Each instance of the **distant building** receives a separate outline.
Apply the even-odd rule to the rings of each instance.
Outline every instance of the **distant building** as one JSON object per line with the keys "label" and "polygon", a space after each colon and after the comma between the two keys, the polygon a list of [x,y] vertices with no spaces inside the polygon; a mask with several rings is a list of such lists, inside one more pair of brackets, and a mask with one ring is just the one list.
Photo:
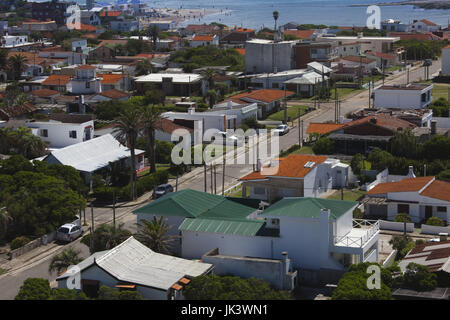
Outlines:
{"label": "distant building", "polygon": [[207,46],[218,46],[219,44],[219,37],[216,35],[195,35],[190,42],[190,46],[192,47]]}
{"label": "distant building", "polygon": [[396,85],[392,86],[384,85],[374,90],[374,107],[377,108],[418,109],[423,109],[428,107],[432,101],[432,94],[433,84],[409,84],[407,85]]}
{"label": "distant building", "polygon": [[96,67],[89,65],[82,65],[75,68],[76,76],[70,80],[67,90],[73,94],[89,94],[98,93],[102,91],[101,82],[101,78],[97,77],[96,72]]}
{"label": "distant building", "polygon": [[203,92],[206,88],[201,76],[197,74],[192,74],[184,73],[180,74],[176,73],[152,73],[152,74],[140,76],[135,78],[136,87],[139,92],[143,92],[146,84],[153,84],[165,92],[166,95],[187,96],[195,95],[193,94]]}
{"label": "distant building", "polygon": [[408,25],[405,24],[398,20],[390,19],[386,20],[381,22],[381,30],[384,30],[390,32],[406,32],[407,28],[408,30]]}
{"label": "distant building", "polygon": [[240,28],[236,28],[226,35],[222,37],[221,36],[220,43],[223,44],[245,44],[245,42],[255,37],[256,30],[254,29]]}
{"label": "distant building", "polygon": [[442,49],[442,73],[445,75],[450,75],[450,45]]}
{"label": "distant building", "polygon": [[161,31],[165,31],[175,29],[177,25],[176,21],[170,20],[153,20],[155,21],[150,21],[149,26],[149,27],[154,26],[159,27],[157,28]]}
{"label": "distant building", "polygon": [[294,56],[294,47],[297,41],[287,41],[275,42],[271,40],[255,39],[245,42],[245,62],[246,72],[251,74],[262,73],[274,73],[288,70],[295,69]]}
{"label": "distant building", "polygon": [[100,19],[95,12],[90,11],[86,10],[81,10],[81,24],[83,24],[91,26],[97,26],[101,24],[101,20]]}
{"label": "distant building", "polygon": [[66,22],[66,13],[67,7],[71,4],[67,2],[59,2],[55,0],[44,2],[31,2],[31,12],[32,18],[37,20],[44,21],[49,20],[55,21],[58,26],[63,26]]}
{"label": "distant building", "polygon": [[425,33],[437,31],[441,28],[436,24],[428,20],[424,19],[421,20],[414,20],[412,24],[408,25],[407,32],[414,32]]}
{"label": "distant building", "polygon": [[110,26],[111,30],[121,32],[141,31],[141,26],[138,20],[134,20],[130,19],[131,20],[115,20],[110,22]]}

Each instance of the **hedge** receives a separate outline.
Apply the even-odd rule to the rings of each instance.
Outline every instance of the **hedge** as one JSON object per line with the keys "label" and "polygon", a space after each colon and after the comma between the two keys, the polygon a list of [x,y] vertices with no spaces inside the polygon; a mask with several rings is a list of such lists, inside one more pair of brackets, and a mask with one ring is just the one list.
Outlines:
{"label": "hedge", "polygon": [[13,250],[14,250],[23,246],[30,242],[30,241],[31,240],[24,236],[20,236],[13,239],[10,244],[10,249]]}
{"label": "hedge", "polygon": [[[169,175],[168,170],[162,170],[157,172],[143,176],[137,179],[135,187],[136,189],[136,194],[138,197],[142,195],[146,192],[152,191],[155,187],[161,184],[167,183]],[[108,202],[112,202],[113,196],[113,192],[115,189],[116,197],[116,201],[130,201],[130,184],[122,187],[99,187],[94,190],[94,197],[98,200]]]}

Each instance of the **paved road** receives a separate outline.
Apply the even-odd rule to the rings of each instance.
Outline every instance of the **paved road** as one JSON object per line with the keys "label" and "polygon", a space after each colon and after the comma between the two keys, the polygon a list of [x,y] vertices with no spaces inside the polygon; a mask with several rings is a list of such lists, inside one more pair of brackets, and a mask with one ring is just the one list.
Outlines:
{"label": "paved road", "polygon": [[[12,262],[14,272],[9,272],[0,276],[0,299],[13,299],[24,280],[30,277],[40,277],[55,281],[56,273],[48,274],[48,268],[51,258],[69,245],[59,245],[54,243],[38,250],[43,251],[35,257],[19,257]],[[136,231],[136,219],[131,211],[149,201],[149,195],[144,195],[132,205],[116,208],[116,215],[117,223],[124,223],[124,227],[132,231]],[[307,127],[309,122],[325,122],[334,119],[334,102],[322,103],[320,109],[303,116],[305,136]],[[188,188],[200,191],[204,190],[203,168],[197,168],[192,172],[179,179],[179,190]],[[342,101],[340,114],[345,115],[350,112],[354,112],[368,106],[368,90]],[[235,185],[240,177],[252,171],[253,165],[235,165],[226,165],[225,176],[225,189]],[[112,221],[112,208],[94,208],[94,220],[95,226]],[[280,149],[285,150],[291,146],[298,143],[298,126],[294,126],[286,136],[280,137]],[[406,73],[402,73],[389,77],[385,80],[385,84],[405,84],[407,78]],[[409,76],[410,82],[424,80],[424,68],[419,68],[411,71]],[[70,245],[81,251],[84,258],[90,254],[88,248],[78,240]],[[216,166],[217,185],[217,193],[220,194],[222,190],[222,166]],[[440,61],[435,61],[430,68],[430,75],[434,74],[440,70]],[[207,171],[207,191],[211,192],[211,172]],[[86,208],[87,222],[90,223],[90,208]],[[176,181],[170,181],[174,186]],[[381,81],[376,84],[381,85]]]}

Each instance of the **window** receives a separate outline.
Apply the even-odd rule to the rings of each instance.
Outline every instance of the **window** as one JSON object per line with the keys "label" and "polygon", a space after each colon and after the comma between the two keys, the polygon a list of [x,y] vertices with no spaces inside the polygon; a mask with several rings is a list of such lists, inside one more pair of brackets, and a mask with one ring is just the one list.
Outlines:
{"label": "window", "polygon": [[402,213],[409,214],[409,205],[407,204],[398,204],[398,213]]}
{"label": "window", "polygon": [[438,212],[447,212],[447,207],[443,206],[438,206],[437,209]]}
{"label": "window", "polygon": [[90,83],[88,80],[86,83],[86,88],[90,88]]}
{"label": "window", "polygon": [[271,219],[271,224],[277,226],[278,226],[280,222],[279,219]]}
{"label": "window", "polygon": [[48,137],[48,130],[46,129],[42,129],[41,132],[41,136],[44,137]]}
{"label": "window", "polygon": [[76,139],[77,137],[77,132],[74,130],[70,131],[69,132],[69,137],[72,138]]}

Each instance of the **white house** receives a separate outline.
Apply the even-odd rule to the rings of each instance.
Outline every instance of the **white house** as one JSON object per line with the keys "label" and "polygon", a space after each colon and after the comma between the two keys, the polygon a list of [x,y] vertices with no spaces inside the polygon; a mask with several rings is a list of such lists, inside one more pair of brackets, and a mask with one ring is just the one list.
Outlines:
{"label": "white house", "polygon": [[67,65],[72,65],[76,64],[78,65],[85,64],[88,56],[87,54],[81,52],[59,51],[40,51],[39,53],[39,57],[46,58],[63,59],[67,59]]}
{"label": "white house", "polygon": [[406,32],[412,32],[427,33],[437,31],[441,28],[436,24],[428,20],[424,19],[420,20],[414,20],[412,24],[409,24],[406,30]]}
{"label": "white house", "polygon": [[432,216],[437,217],[449,223],[450,221],[450,183],[437,180],[432,176],[427,177],[419,177],[405,178],[400,181],[381,183],[377,185],[366,194],[370,198],[365,201],[365,213],[372,216],[378,216],[390,220],[394,220],[398,213],[405,213],[409,215],[412,222],[417,223],[425,221]]}
{"label": "white house", "polygon": [[400,20],[388,19],[389,20],[382,21],[381,24],[381,30],[384,30],[392,32],[406,32],[408,25],[401,22]]}
{"label": "white house", "polygon": [[[181,232],[181,257],[189,259],[199,259],[212,250],[217,249],[221,255],[247,258],[276,259],[284,259],[283,251],[289,253],[290,263],[294,269],[300,269],[299,276],[304,280],[317,280],[326,282],[345,271],[352,264],[362,262],[378,262],[378,223],[358,228],[353,228],[353,222],[352,213],[358,204],[357,202],[312,198],[285,198],[263,211],[255,209],[233,199],[187,189],[167,195],[134,211],[139,223],[142,219],[151,220],[154,216],[163,217],[176,233]],[[268,270],[254,270],[254,276],[258,277],[259,273],[266,274]]]}
{"label": "white house", "polygon": [[110,22],[110,26],[111,30],[121,32],[141,31],[141,26],[138,20],[114,20]]}
{"label": "white house", "polygon": [[0,39],[1,47],[6,48],[12,48],[24,46],[32,44],[33,43],[28,42],[28,37],[26,36],[14,36],[7,35],[0,37]]}
{"label": "white house", "polygon": [[161,31],[165,31],[175,29],[177,25],[176,21],[170,20],[154,20],[149,22],[149,27],[154,26],[159,27],[157,28]]}
{"label": "white house", "polygon": [[72,47],[72,51],[81,52],[82,52],[87,49],[87,39],[81,39],[75,38],[77,39],[70,39],[69,42],[70,42]]}
{"label": "white house", "polygon": [[329,158],[326,156],[304,155],[290,155],[275,161],[274,159],[270,165],[240,178],[243,183],[243,197],[247,197],[247,190],[249,198],[273,202],[284,197],[319,197],[324,194],[335,188],[345,187],[354,180],[354,176],[349,165],[343,164],[339,160]]}
{"label": "white house", "polygon": [[258,107],[256,103],[241,104],[235,103],[231,101],[228,101],[223,103],[214,105],[211,111],[207,111],[212,114],[232,115],[236,115],[236,121],[235,128],[239,127],[246,119],[252,119],[256,120],[258,112]]}
{"label": "white house", "polygon": [[432,101],[432,94],[433,84],[410,84],[406,85],[396,85],[392,86],[386,85],[378,87],[374,91],[374,107],[377,108],[411,109],[423,109],[428,107]]}
{"label": "white house", "polygon": [[102,90],[101,82],[101,78],[96,76],[96,67],[89,65],[82,65],[75,68],[75,74],[76,74],[75,78],[72,78],[67,86],[67,90],[73,94],[89,94],[100,93]]}
{"label": "white house", "polygon": [[442,74],[446,75],[450,75],[450,45],[445,47],[442,50]]}
{"label": "white house", "polygon": [[216,35],[195,35],[190,42],[190,46],[192,47],[207,46],[218,46],[219,44],[219,37]]}
{"label": "white house", "polygon": [[50,121],[29,121],[25,122],[25,126],[31,129],[32,133],[38,136],[43,140],[48,143],[50,148],[63,148],[78,143],[89,140],[94,137],[94,122],[90,115],[75,115],[55,113],[51,115]]}
{"label": "white house", "polygon": [[[76,265],[80,278],[78,291],[82,291],[91,297],[96,297],[100,287],[105,286],[122,290],[130,290],[139,292],[145,300],[176,300],[183,299],[182,291],[184,287],[194,277],[209,274],[213,268],[212,264],[188,260],[158,253],[153,251],[132,237],[110,250],[95,253]],[[58,288],[73,288],[70,277],[72,269],[68,270],[57,278]]]}
{"label": "white house", "polygon": [[[72,166],[80,172],[86,183],[91,183],[92,176],[96,171],[109,166],[109,162],[118,162],[123,166],[129,166],[131,154],[130,149],[124,146],[110,134],[95,138],[65,147],[60,149],[54,150],[42,160],[49,163],[54,163]],[[144,150],[135,149],[135,154],[136,172],[144,168]]]}

